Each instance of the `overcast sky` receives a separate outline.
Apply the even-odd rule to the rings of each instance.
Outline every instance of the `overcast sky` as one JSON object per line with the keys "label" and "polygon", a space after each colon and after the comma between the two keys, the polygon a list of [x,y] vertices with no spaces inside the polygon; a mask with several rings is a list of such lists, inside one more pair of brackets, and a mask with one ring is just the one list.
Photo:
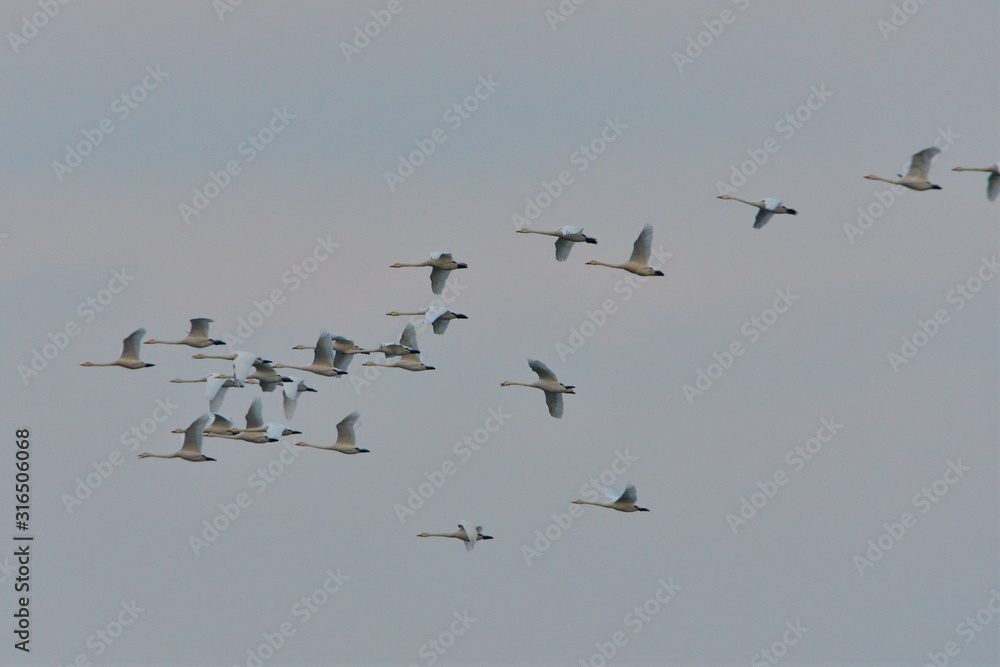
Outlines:
{"label": "overcast sky", "polygon": [[[988,664],[1000,658],[998,556],[997,205],[986,200],[986,173],[952,173],[954,166],[983,167],[998,159],[998,8],[994,2],[627,2],[604,0],[475,3],[445,1],[68,3],[14,0],[0,6],[4,213],[0,222],[7,373],[0,387],[7,443],[19,427],[31,430],[31,653],[17,651],[10,631],[0,653],[4,664],[604,664],[692,664]],[[228,362],[191,359],[192,347],[143,346],[149,369],[81,368],[80,362],[110,362],[136,327],[163,341],[184,337],[190,317],[213,318],[212,333],[277,363],[302,364],[323,328],[367,347],[397,339],[406,321],[384,313],[425,309],[433,299],[426,269],[389,269],[436,250],[467,263],[442,296],[449,309],[469,315],[440,337],[421,327],[417,342],[432,372],[367,371],[356,358],[343,379],[310,376],[293,420],[284,420],[279,392],[263,395],[265,417],[304,432],[269,445],[206,439],[208,463],[136,458],[179,449],[182,429],[207,410],[203,385],[169,383],[228,370]],[[929,173],[942,190],[900,193],[862,176],[904,173],[911,154],[933,144],[942,148]],[[500,383],[534,381],[528,358],[541,360],[575,390],[559,420],[549,417],[540,391]],[[586,261],[623,262],[647,222],[663,277],[642,280]],[[643,514],[570,504],[588,498],[591,481],[636,485]],[[552,237],[514,234],[524,223],[537,231],[579,225],[600,243],[575,245],[567,262],[555,262]],[[337,422],[357,409],[359,457],[292,446],[298,440],[331,445]],[[724,193],[754,201],[773,196],[798,211],[753,230],[755,208],[715,198]],[[494,537],[468,553],[457,540],[417,539],[420,532],[449,532],[466,519]],[[15,610],[13,541],[0,543],[6,624]],[[1,461],[4,519],[14,536],[14,445]],[[220,411],[239,424],[259,388],[231,389]]]}

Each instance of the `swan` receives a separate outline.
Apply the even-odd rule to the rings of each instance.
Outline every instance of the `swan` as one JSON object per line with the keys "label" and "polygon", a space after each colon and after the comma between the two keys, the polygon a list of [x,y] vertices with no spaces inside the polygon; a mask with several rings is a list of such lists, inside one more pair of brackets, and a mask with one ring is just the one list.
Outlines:
{"label": "swan", "polygon": [[246,429],[229,428],[229,434],[217,434],[216,437],[220,437],[243,440],[248,442],[259,443],[275,442],[282,436],[297,434],[302,432],[288,428],[282,424],[269,422],[264,424],[262,413],[262,403],[259,396],[254,399],[246,415]]}
{"label": "swan", "polygon": [[440,537],[455,538],[463,541],[468,551],[472,550],[476,541],[495,539],[491,536],[482,534],[482,526],[472,526],[470,522],[464,521],[458,525],[458,530],[452,533],[421,533],[417,537]]}
{"label": "swan", "polygon": [[392,264],[390,268],[416,267],[432,267],[430,277],[433,293],[439,295],[441,294],[451,270],[467,268],[467,264],[454,261],[451,253],[437,252],[429,253],[429,259],[417,264],[399,263]]}
{"label": "swan", "polygon": [[217,345],[225,345],[225,341],[210,338],[208,335],[209,324],[214,321],[208,318],[194,318],[190,320],[191,326],[188,335],[183,339],[176,341],[163,341],[152,339],[145,341],[145,344],[161,344],[184,345],[197,348],[202,348]]}
{"label": "swan", "polygon": [[539,231],[523,228],[517,231],[517,233],[531,233],[557,237],[555,244],[555,253],[557,261],[566,261],[575,242],[585,242],[591,244],[597,244],[597,239],[583,235],[583,228],[568,226],[564,226],[554,231]]}
{"label": "swan", "polygon": [[[333,366],[338,369],[346,372],[349,364],[352,359],[354,354],[370,354],[373,350],[365,350],[357,346],[353,341],[341,336],[332,336],[332,348],[335,352],[333,362]],[[316,346],[296,345],[292,349],[300,350],[305,349],[314,350]]]}
{"label": "swan", "polygon": [[273,368],[287,368],[305,371],[328,377],[332,377],[346,374],[346,371],[337,368],[334,364],[333,337],[329,332],[324,330],[319,337],[316,345],[314,349],[314,359],[311,365],[306,366],[302,366],[275,364]]}
{"label": "swan", "polygon": [[649,511],[647,508],[639,507],[635,504],[637,497],[635,486],[629,483],[622,494],[612,487],[606,487],[605,491],[605,495],[611,502],[592,502],[580,500],[573,501],[574,504],[585,504],[608,508],[623,512]]}
{"label": "swan", "polygon": [[651,224],[646,224],[634,243],[632,255],[626,263],[617,265],[604,263],[594,260],[587,262],[588,265],[597,265],[622,269],[641,276],[664,276],[662,271],[652,269],[648,264],[650,255],[653,231]]}
{"label": "swan", "polygon": [[154,364],[142,362],[139,358],[139,350],[142,339],[146,332],[146,328],[139,328],[123,340],[123,350],[121,356],[114,361],[107,363],[102,363],[84,362],[79,365],[87,367],[108,366],[119,366],[127,369],[134,370],[154,366]]}
{"label": "swan", "polygon": [[913,190],[922,191],[933,189],[942,189],[940,185],[931,184],[927,179],[931,161],[942,150],[936,147],[930,147],[914,154],[911,159],[911,163],[908,173],[897,180],[888,179],[873,175],[867,175],[865,178],[904,186]]}
{"label": "swan", "polygon": [[233,362],[233,376],[221,376],[233,380],[233,386],[241,388],[251,375],[251,368],[255,369],[253,375],[254,379],[260,380],[264,378],[261,382],[262,390],[270,392],[279,381],[270,375],[275,372],[273,367],[266,366],[270,361],[249,352],[238,351],[234,353],[222,355],[213,355],[200,353],[192,356],[196,359],[216,359],[229,360]]}
{"label": "swan", "polygon": [[453,312],[442,307],[436,306],[432,306],[421,311],[409,312],[403,312],[391,311],[386,315],[391,316],[424,316],[424,323],[432,326],[434,333],[440,335],[444,334],[450,321],[456,319],[468,319],[466,315]]}
{"label": "swan", "polygon": [[387,358],[395,356],[412,355],[420,354],[420,350],[417,347],[415,328],[409,322],[404,328],[398,343],[380,343],[378,348],[371,351],[383,354]]}
{"label": "swan", "polygon": [[322,446],[314,445],[304,442],[294,443],[298,446],[309,447],[331,451],[336,451],[345,454],[369,453],[370,450],[356,447],[354,428],[359,417],[359,412],[355,411],[346,417],[337,424],[337,439],[334,445],[328,446]]}
{"label": "swan", "polygon": [[988,178],[987,187],[987,196],[990,201],[995,201],[1000,193],[1000,161],[987,167],[981,168],[975,168],[955,167],[952,171],[973,171],[986,172],[990,174]]}
{"label": "swan", "polygon": [[756,216],[753,228],[758,229],[764,226],[774,214],[784,214],[797,215],[797,211],[784,206],[781,200],[773,198],[766,198],[758,202],[745,200],[740,198],[723,195],[719,195],[719,199],[739,201],[761,209]]}
{"label": "swan", "polygon": [[365,366],[373,366],[389,368],[399,368],[410,371],[418,371],[435,370],[436,368],[432,366],[425,365],[420,358],[418,354],[403,354],[395,363],[382,363],[369,361],[362,364]]}
{"label": "swan", "polygon": [[227,389],[236,386],[234,382],[233,378],[224,376],[218,373],[211,373],[204,377],[192,380],[173,379],[169,382],[176,383],[192,383],[205,382],[206,386],[205,397],[209,402],[210,411],[214,413],[220,409],[226,393]]}
{"label": "swan", "polygon": [[146,453],[141,453],[138,458],[180,458],[192,462],[215,461],[216,459],[205,456],[201,453],[203,442],[203,431],[205,427],[212,418],[211,413],[206,413],[193,421],[184,431],[184,438],[182,447],[179,451],[166,455]]}
{"label": "swan", "polygon": [[[218,413],[212,413],[213,419],[212,423],[207,425],[203,430],[204,437],[226,437],[230,432],[233,427],[232,421]],[[174,429],[171,433],[184,433],[186,429]]]}
{"label": "swan", "polygon": [[550,415],[556,418],[561,418],[563,414],[563,406],[562,393],[575,394],[575,386],[569,386],[559,383],[554,373],[542,362],[535,360],[528,360],[529,367],[539,376],[539,380],[532,383],[524,383],[508,381],[501,382],[501,386],[524,386],[537,388],[543,390]]}
{"label": "swan", "polygon": [[283,407],[284,413],[287,419],[292,419],[296,407],[299,394],[305,392],[316,392],[316,389],[308,387],[302,379],[294,376],[288,376],[283,386]]}

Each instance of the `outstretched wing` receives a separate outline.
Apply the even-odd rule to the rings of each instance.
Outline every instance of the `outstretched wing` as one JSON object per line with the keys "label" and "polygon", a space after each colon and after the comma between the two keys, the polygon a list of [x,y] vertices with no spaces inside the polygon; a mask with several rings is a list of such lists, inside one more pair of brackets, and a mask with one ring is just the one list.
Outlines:
{"label": "outstretched wing", "polygon": [[246,415],[247,429],[259,428],[263,425],[262,408],[261,398],[258,396],[253,401]]}
{"label": "outstretched wing", "polygon": [[139,360],[139,349],[146,332],[146,328],[139,328],[123,340],[123,349],[121,357],[123,359]]}
{"label": "outstretched wing", "polygon": [[207,338],[208,336],[209,324],[214,320],[207,318],[193,318],[190,320],[191,326],[188,336],[199,338]]}
{"label": "outstretched wing", "polygon": [[651,249],[653,229],[651,224],[646,224],[634,243],[633,250],[629,263],[638,263],[644,266],[648,265]]}
{"label": "outstretched wing", "polygon": [[625,490],[615,502],[619,503],[635,504],[637,497],[636,489],[634,485],[630,483],[626,486]]}
{"label": "outstretched wing", "polygon": [[450,320],[442,319],[438,319],[433,322],[432,327],[434,333],[440,335],[444,334],[449,324]]}
{"label": "outstretched wing", "polygon": [[444,288],[450,271],[434,267],[431,272],[430,277],[433,293],[438,295],[442,294]]}
{"label": "outstretched wing", "polygon": [[474,545],[478,538],[478,532],[471,522],[465,521],[459,524],[459,528],[463,530],[468,538],[468,540],[465,544],[467,550],[470,551],[474,548]]}
{"label": "outstretched wing", "polygon": [[546,380],[557,381],[555,374],[543,363],[537,360],[529,359],[528,362],[530,369],[536,373],[541,380]]}
{"label": "outstretched wing", "polygon": [[615,502],[619,499],[621,495],[619,491],[615,487],[611,486],[607,486],[604,490],[605,497],[614,502]]}
{"label": "outstretched wing", "polygon": [[[565,261],[569,256],[573,246],[573,242],[563,238],[558,238],[555,243],[555,254],[557,261]],[[570,228],[563,228],[564,230]]]}
{"label": "outstretched wing", "polygon": [[562,393],[545,391],[544,393],[549,412],[552,417],[561,418],[563,414],[563,404]]}
{"label": "outstretched wing", "polygon": [[932,146],[912,155],[910,168],[905,178],[915,178],[926,179],[929,169],[931,161],[937,154],[941,152],[941,149]]}
{"label": "outstretched wing", "polygon": [[212,418],[211,413],[206,413],[196,419],[185,429],[184,436],[184,441],[181,450],[196,453],[200,453],[202,448],[203,432],[207,424]]}
{"label": "outstretched wing", "polygon": [[773,217],[774,213],[766,209],[760,209],[756,216],[754,225],[754,229],[758,229],[762,227]]}
{"label": "outstretched wing", "polygon": [[210,409],[213,413],[219,410],[224,399],[227,389],[226,383],[230,380],[223,378],[218,374],[213,373],[209,375],[206,381],[206,390],[205,394],[206,398],[209,402]]}
{"label": "outstretched wing", "polygon": [[988,179],[987,196],[990,201],[995,201],[1000,193],[1000,174],[994,172],[990,174]]}
{"label": "outstretched wing", "polygon": [[360,416],[359,412],[355,411],[346,417],[337,424],[337,445],[355,446],[355,437],[354,428]]}
{"label": "outstretched wing", "polygon": [[408,323],[404,328],[399,340],[400,344],[412,350],[416,350],[418,349],[415,329],[412,323]]}
{"label": "outstretched wing", "polygon": [[333,365],[334,355],[332,345],[332,336],[328,331],[324,330],[319,337],[315,348],[313,364],[318,366],[329,367]]}
{"label": "outstretched wing", "polygon": [[226,433],[233,427],[233,423],[229,419],[218,413],[213,413],[214,419],[210,425],[205,430],[211,433]]}

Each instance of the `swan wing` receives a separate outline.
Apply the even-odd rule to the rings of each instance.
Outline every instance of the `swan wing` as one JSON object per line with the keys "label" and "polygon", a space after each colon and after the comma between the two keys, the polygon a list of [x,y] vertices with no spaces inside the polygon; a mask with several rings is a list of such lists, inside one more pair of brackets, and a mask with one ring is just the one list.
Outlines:
{"label": "swan wing", "polygon": [[941,152],[941,149],[932,146],[914,154],[911,159],[911,164],[908,172],[905,178],[910,179],[914,178],[926,180],[931,161],[937,154]]}
{"label": "swan wing", "polygon": [[444,334],[449,324],[450,320],[438,319],[433,322],[432,327],[434,333],[440,335]]}
{"label": "swan wing", "polygon": [[567,235],[571,235],[580,234],[583,232],[583,228],[570,226],[562,226],[559,230],[562,234]]}
{"label": "swan wing", "polygon": [[621,494],[615,487],[611,486],[607,486],[604,490],[605,497],[614,502],[620,499]]}
{"label": "swan wing", "polygon": [[237,386],[243,386],[249,375],[254,362],[258,358],[254,354],[246,352],[237,352],[236,357],[233,361],[234,373],[234,384]]}
{"label": "swan wing", "polygon": [[427,324],[432,324],[443,315],[448,312],[447,309],[439,306],[430,306],[425,313],[424,322]]}
{"label": "swan wing", "polygon": [[139,328],[123,340],[123,349],[121,359],[139,360],[139,350],[142,340],[146,333],[146,328]]}
{"label": "swan wing", "polygon": [[337,424],[337,445],[355,446],[355,437],[354,428],[360,416],[359,412],[355,411],[346,417]]}
{"label": "swan wing", "polygon": [[399,343],[403,346],[410,349],[418,349],[415,329],[412,323],[408,323],[404,328],[399,340]]}
{"label": "swan wing", "polygon": [[203,438],[203,432],[207,424],[212,418],[211,413],[206,413],[197,418],[185,429],[183,445],[181,451],[197,453],[201,453]]}
{"label": "swan wing", "polygon": [[635,486],[631,483],[626,486],[625,490],[616,501],[618,503],[635,504],[637,497]]}
{"label": "swan wing", "polygon": [[755,217],[755,221],[753,227],[755,229],[759,229],[763,227],[773,216],[775,212],[765,209],[760,209]]}
{"label": "swan wing", "polygon": [[988,176],[987,193],[988,199],[991,201],[995,201],[1000,193],[1000,173],[993,172]]}
{"label": "swan wing", "polygon": [[552,417],[561,418],[563,414],[563,404],[562,393],[546,391],[544,393],[549,412]]}
{"label": "swan wing", "polygon": [[633,250],[629,263],[641,264],[643,266],[647,266],[651,252],[653,229],[651,224],[646,224],[634,243]]}
{"label": "swan wing", "polygon": [[209,324],[213,322],[213,320],[208,318],[192,318],[190,321],[191,326],[188,336],[195,338],[207,338],[208,336]]}
{"label": "swan wing", "polygon": [[434,267],[431,272],[430,277],[433,293],[439,295],[441,294],[444,288],[450,272],[449,270],[444,270],[437,267]]}
{"label": "swan wing", "polygon": [[247,429],[252,429],[261,427],[263,425],[262,408],[261,398],[258,396],[253,401],[250,406],[246,415]]}
{"label": "swan wing", "polygon": [[472,524],[468,521],[463,521],[459,525],[459,527],[465,534],[468,539],[465,543],[466,548],[469,552],[474,548],[474,544],[478,538],[478,532]]}
{"label": "swan wing", "polygon": [[537,360],[529,359],[528,362],[529,368],[536,373],[541,380],[545,380],[558,381],[554,373],[543,363]]}
{"label": "swan wing", "polygon": [[564,262],[568,258],[573,247],[573,242],[563,238],[558,238],[555,243],[555,254],[557,261]]}

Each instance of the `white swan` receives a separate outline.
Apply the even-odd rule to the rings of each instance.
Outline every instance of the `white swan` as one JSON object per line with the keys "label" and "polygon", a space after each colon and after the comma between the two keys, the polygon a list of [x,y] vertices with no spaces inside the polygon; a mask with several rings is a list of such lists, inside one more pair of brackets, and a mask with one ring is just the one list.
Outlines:
{"label": "white swan", "polygon": [[197,348],[202,348],[217,345],[226,345],[225,341],[210,338],[208,335],[209,324],[214,321],[208,318],[194,318],[190,320],[191,326],[187,336],[181,340],[175,341],[163,341],[152,339],[145,341],[145,344],[161,344],[184,345]]}
{"label": "white swan", "polygon": [[229,428],[229,435],[218,434],[217,437],[242,440],[253,443],[259,443],[275,442],[281,437],[286,435],[301,434],[301,432],[287,427],[279,423],[263,422],[262,405],[259,395],[253,401],[246,415],[246,429]]}
{"label": "white swan", "polygon": [[1000,193],[1000,161],[987,167],[981,168],[975,168],[955,167],[952,171],[971,171],[986,172],[990,174],[987,183],[987,196],[989,201],[995,201]]}
{"label": "white swan", "polygon": [[424,323],[432,326],[434,333],[440,335],[444,334],[450,321],[456,319],[468,319],[466,315],[454,312],[442,307],[436,306],[432,306],[421,311],[409,312],[403,312],[391,311],[386,315],[391,316],[424,316]]}
{"label": "white swan", "polygon": [[414,264],[404,263],[395,263],[389,268],[418,267],[433,267],[430,276],[433,294],[441,295],[451,270],[467,268],[467,264],[454,261],[451,253],[437,252],[429,253],[429,259],[421,263]]}
{"label": "white swan", "polygon": [[318,390],[308,387],[302,379],[294,376],[288,376],[283,386],[283,407],[284,413],[287,419],[292,419],[296,407],[299,394],[305,392],[315,392]]}
{"label": "white swan", "polygon": [[635,486],[629,483],[622,494],[612,487],[606,487],[605,491],[605,495],[611,502],[592,502],[580,500],[573,501],[574,504],[585,504],[608,508],[623,512],[649,511],[647,508],[639,507],[635,504],[637,497]]}
{"label": "white swan", "polygon": [[415,329],[412,324],[408,323],[405,326],[398,343],[380,343],[378,348],[371,351],[383,354],[387,358],[396,356],[411,355],[415,355],[421,353],[417,346]]}
{"label": "white swan", "polygon": [[662,271],[652,269],[648,264],[651,253],[651,249],[653,230],[651,224],[646,224],[634,243],[632,255],[626,263],[620,264],[610,264],[593,260],[586,263],[590,265],[597,265],[621,269],[642,276],[664,276]]}
{"label": "white swan", "polygon": [[356,447],[354,428],[359,417],[359,412],[355,411],[339,422],[336,427],[338,435],[335,444],[328,446],[313,445],[305,442],[299,442],[294,444],[300,446],[339,452],[345,454],[350,454],[367,453],[371,450]]}
{"label": "white swan", "polygon": [[202,382],[206,383],[205,397],[209,402],[210,411],[214,413],[220,409],[227,390],[235,386],[234,380],[230,377],[226,377],[218,373],[211,373],[204,377],[192,380],[172,379],[171,383],[197,383]]}
{"label": "white swan", "polygon": [[[331,341],[331,345],[334,352],[333,366],[338,369],[346,372],[349,364],[355,354],[369,354],[374,350],[366,350],[359,347],[351,340],[341,336],[332,336]],[[302,350],[303,349],[315,350],[316,346],[296,345],[292,349]]]}
{"label": "white swan", "polygon": [[[233,376],[220,376],[232,379],[234,387],[242,387],[249,377],[253,377],[257,380],[261,380],[262,389],[269,392],[274,389],[275,383],[280,382],[270,375],[274,372],[274,368],[268,365],[272,362],[249,352],[238,351],[234,353],[215,355],[199,353],[192,356],[196,359],[214,359],[229,360],[233,362]],[[251,376],[251,369],[255,370]]]}
{"label": "white swan", "polygon": [[797,211],[784,206],[781,200],[773,198],[766,198],[757,202],[720,194],[719,199],[738,201],[756,207],[760,209],[756,216],[753,228],[758,229],[764,226],[774,214],[784,214],[797,215]]}
{"label": "white swan", "polygon": [[[208,437],[225,437],[230,434],[233,427],[232,421],[218,413],[211,413],[214,418],[212,422],[203,429],[203,436]],[[171,433],[184,433],[186,429],[174,429]]]}
{"label": "white swan", "polygon": [[537,388],[543,390],[550,415],[556,418],[561,418],[563,414],[563,405],[562,394],[575,394],[575,386],[569,386],[559,383],[554,373],[542,362],[535,360],[528,360],[529,367],[539,376],[539,380],[532,383],[524,383],[508,381],[501,382],[501,386],[523,386]]}
{"label": "white swan", "polygon": [[305,371],[328,377],[333,377],[346,374],[346,372],[334,366],[333,337],[329,332],[324,330],[318,338],[314,351],[314,358],[312,364],[305,366],[275,364],[273,368],[287,368]]}
{"label": "white swan", "polygon": [[896,180],[888,179],[873,175],[867,175],[865,178],[904,186],[913,190],[922,191],[933,189],[942,189],[940,185],[931,184],[927,178],[931,160],[942,150],[936,147],[929,147],[913,155],[908,173]]}
{"label": "white swan", "polygon": [[144,453],[140,454],[138,458],[180,458],[192,462],[215,461],[216,459],[205,456],[201,453],[203,442],[203,431],[205,427],[212,418],[211,414],[206,413],[193,421],[184,431],[184,439],[182,448],[178,451],[167,455]]}
{"label": "white swan", "polygon": [[417,537],[442,537],[459,539],[465,542],[466,550],[471,551],[474,547],[475,542],[483,540],[490,540],[494,539],[493,537],[482,533],[482,526],[472,526],[470,522],[464,521],[458,525],[458,530],[452,533],[421,533]]}
{"label": "white swan", "polygon": [[155,366],[154,364],[142,362],[139,358],[139,350],[142,339],[146,332],[146,328],[140,328],[133,332],[123,340],[123,350],[120,357],[116,360],[108,363],[102,363],[84,362],[79,365],[89,367],[98,367],[119,366],[128,369],[133,370]]}
{"label": "white swan", "polygon": [[573,243],[582,242],[593,244],[597,244],[597,239],[583,235],[583,228],[568,226],[564,226],[554,231],[539,231],[523,228],[517,231],[517,233],[531,233],[557,237],[555,244],[555,253],[557,261],[565,261],[568,257],[573,246]]}

